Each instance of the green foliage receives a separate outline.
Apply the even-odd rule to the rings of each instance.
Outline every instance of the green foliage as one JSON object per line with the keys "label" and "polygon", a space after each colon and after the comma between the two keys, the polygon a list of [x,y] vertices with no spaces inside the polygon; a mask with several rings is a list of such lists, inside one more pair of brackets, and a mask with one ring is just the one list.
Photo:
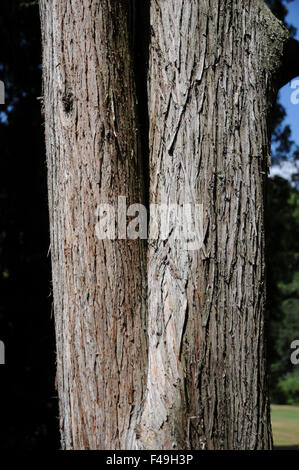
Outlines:
{"label": "green foliage", "polygon": [[[289,182],[279,177],[269,180],[267,208],[267,228],[268,302],[268,343],[269,359],[271,366],[271,388],[272,400],[277,403],[293,403],[297,396],[299,377],[298,366],[292,366],[290,359],[291,351],[290,346],[293,340],[299,339],[299,208],[299,191],[292,187]],[[294,385],[294,394],[290,391]]]}
{"label": "green foliage", "polygon": [[[268,298],[267,305],[268,321],[267,326],[268,348],[268,357],[271,371],[270,384],[272,398],[273,402],[284,404],[292,404],[299,403],[299,366],[293,366],[290,360],[291,351],[290,346],[293,340],[299,339],[299,198],[298,174],[295,174],[290,182],[278,176],[268,180],[266,212],[266,247],[267,269],[267,286]],[[283,121],[286,115],[285,109],[277,102],[272,111],[270,127],[272,138],[272,163],[277,164],[287,160],[295,163],[299,161],[299,148],[291,139],[291,131],[288,125],[284,125]],[[291,38],[295,35],[296,29],[286,23],[287,3],[294,0],[267,0],[267,4],[272,11],[289,29]]]}
{"label": "green foliage", "polygon": [[285,403],[289,405],[299,405],[299,373],[295,371],[293,373],[289,373],[285,376],[280,379],[277,386],[277,393],[280,399],[280,403]]}

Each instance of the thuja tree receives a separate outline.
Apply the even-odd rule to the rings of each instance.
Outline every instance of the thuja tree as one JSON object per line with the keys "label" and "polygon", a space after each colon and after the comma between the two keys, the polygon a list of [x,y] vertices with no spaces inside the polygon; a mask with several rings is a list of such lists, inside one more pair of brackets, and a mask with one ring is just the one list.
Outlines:
{"label": "thuja tree", "polygon": [[[140,2],[121,0],[40,0],[43,49],[44,102],[54,302],[57,348],[57,379],[62,447],[66,449],[269,449],[272,445],[264,340],[265,278],[264,253],[264,188],[270,155],[268,119],[280,80],[284,54],[289,44],[288,33],[261,0],[151,0],[150,7],[149,63],[144,59],[144,70],[134,64],[134,33],[144,15]],[[171,228],[168,238],[160,237],[146,244],[144,240],[109,239],[99,240],[96,235],[98,204],[108,203],[117,207],[118,196],[125,196],[128,203],[146,203],[147,193],[151,204],[203,204],[203,243],[200,249],[186,250],[177,241]],[[139,80],[148,76],[147,116],[138,111],[136,89],[144,90]],[[151,218],[149,232],[156,221]]]}

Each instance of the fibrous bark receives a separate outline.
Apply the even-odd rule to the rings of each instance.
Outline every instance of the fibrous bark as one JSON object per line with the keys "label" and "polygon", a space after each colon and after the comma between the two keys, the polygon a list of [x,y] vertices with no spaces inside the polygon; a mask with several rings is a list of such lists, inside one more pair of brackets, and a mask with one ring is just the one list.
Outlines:
{"label": "fibrous bark", "polygon": [[184,251],[171,234],[167,241],[152,242],[149,250],[148,283],[148,315],[149,361],[146,397],[138,447],[156,449],[270,449],[272,443],[265,361],[264,340],[265,273],[264,264],[264,182],[268,170],[269,142],[267,120],[275,90],[273,81],[280,64],[287,33],[261,1],[193,0],[152,0],[151,5],[151,36],[149,78],[150,158],[150,197],[152,203],[181,204],[188,202],[202,204],[204,213],[204,242],[201,251]]}
{"label": "fibrous bark", "polygon": [[[269,152],[268,118],[287,33],[260,0],[151,0],[151,35],[148,98],[149,106],[150,202],[158,204],[202,204],[204,213],[203,247],[199,250],[186,250],[174,236],[175,227],[171,227],[168,240],[149,240],[147,275],[145,263],[145,246],[141,240],[96,240],[97,206],[102,203],[117,205],[117,195],[127,196],[127,204],[144,202],[144,193],[135,104],[135,93],[127,25],[128,0],[40,0],[43,38],[44,90],[54,303],[57,346],[57,380],[59,396],[62,446],[67,449],[268,449],[272,444],[265,362],[264,335],[265,275],[264,262],[264,188]],[[148,282],[146,307],[146,277]]]}
{"label": "fibrous bark", "polygon": [[135,91],[129,47],[127,16],[127,1],[110,0],[41,0],[40,7],[42,24],[44,95],[46,133],[54,304],[57,347],[57,371],[62,447],[66,449],[108,449],[129,448],[134,446],[136,424],[140,413],[146,370],[145,299],[145,241],[109,240],[97,240],[95,230],[97,222],[96,212],[99,204],[108,203],[117,208],[118,196],[126,196],[128,205],[137,202],[143,203],[143,187],[141,161],[137,128]]}

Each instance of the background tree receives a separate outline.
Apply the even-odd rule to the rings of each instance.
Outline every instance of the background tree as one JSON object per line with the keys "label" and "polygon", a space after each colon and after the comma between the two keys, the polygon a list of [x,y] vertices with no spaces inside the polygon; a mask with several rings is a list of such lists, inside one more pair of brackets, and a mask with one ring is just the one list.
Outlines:
{"label": "background tree", "polygon": [[36,449],[59,447],[57,396],[54,385],[55,369],[55,336],[53,326],[51,287],[50,259],[47,255],[49,247],[49,237],[46,183],[46,165],[42,119],[40,110],[41,82],[41,47],[38,2],[13,0],[0,2],[0,78],[6,85],[6,104],[0,106],[0,140],[1,144],[0,177],[0,338],[6,345],[6,365],[0,367],[0,380],[1,448]]}
{"label": "background tree", "polygon": [[[273,403],[288,403],[289,399],[294,403],[299,403],[298,385],[299,380],[296,368],[290,361],[290,344],[298,337],[299,325],[298,311],[299,303],[298,277],[299,267],[299,247],[298,242],[299,220],[299,197],[298,190],[288,181],[277,176],[268,181],[267,214],[267,248],[268,270],[267,282],[269,295],[267,308],[268,314],[268,347],[269,365],[271,369],[271,392]],[[284,380],[291,385],[286,388],[284,384]]]}
{"label": "background tree", "polygon": [[[268,179],[267,186],[266,224],[267,268],[267,287],[268,293],[267,310],[268,326],[267,330],[268,348],[268,361],[270,368],[270,378],[271,398],[274,403],[299,403],[299,379],[296,367],[290,363],[290,343],[298,337],[299,327],[298,307],[299,295],[297,286],[299,253],[298,236],[299,229],[298,192],[298,174],[293,174],[291,182],[279,177]],[[289,160],[295,166],[299,156],[298,148],[291,139],[291,128],[283,123],[286,113],[281,104],[277,101],[273,111],[271,120],[272,152],[271,159],[275,165]],[[290,32],[290,36],[294,37],[296,30],[293,26],[286,24],[285,18],[287,13],[287,7],[280,1],[267,2],[276,16],[285,23]],[[294,67],[297,62],[293,59]]]}

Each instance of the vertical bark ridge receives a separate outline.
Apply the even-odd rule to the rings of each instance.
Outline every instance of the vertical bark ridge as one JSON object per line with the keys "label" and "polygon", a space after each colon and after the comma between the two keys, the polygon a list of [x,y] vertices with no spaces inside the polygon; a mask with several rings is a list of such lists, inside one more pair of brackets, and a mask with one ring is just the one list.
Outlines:
{"label": "vertical bark ridge", "polygon": [[265,273],[264,264],[264,184],[270,151],[267,119],[274,91],[273,78],[279,67],[287,32],[260,0],[234,2],[221,0],[156,0],[151,2],[151,25],[152,31],[149,74],[150,160],[150,195],[152,203],[202,203],[204,212],[204,245],[200,251],[185,251],[171,234],[167,241],[151,242],[148,257],[148,315],[149,361],[146,396],[138,447],[156,449],[184,448],[221,449],[269,449],[272,443],[265,361],[264,340]]}
{"label": "vertical bark ridge", "polygon": [[97,205],[108,202],[117,208],[117,196],[127,196],[127,205],[143,201],[144,190],[139,139],[137,127],[135,90],[129,46],[127,18],[127,1],[55,0],[40,0],[43,44],[43,68],[51,241],[55,319],[57,346],[57,380],[59,397],[62,444],[63,449],[114,449],[134,447],[143,394],[147,363],[146,354],[145,290],[146,286],[146,249],[144,241],[110,240],[98,241],[95,233]]}

